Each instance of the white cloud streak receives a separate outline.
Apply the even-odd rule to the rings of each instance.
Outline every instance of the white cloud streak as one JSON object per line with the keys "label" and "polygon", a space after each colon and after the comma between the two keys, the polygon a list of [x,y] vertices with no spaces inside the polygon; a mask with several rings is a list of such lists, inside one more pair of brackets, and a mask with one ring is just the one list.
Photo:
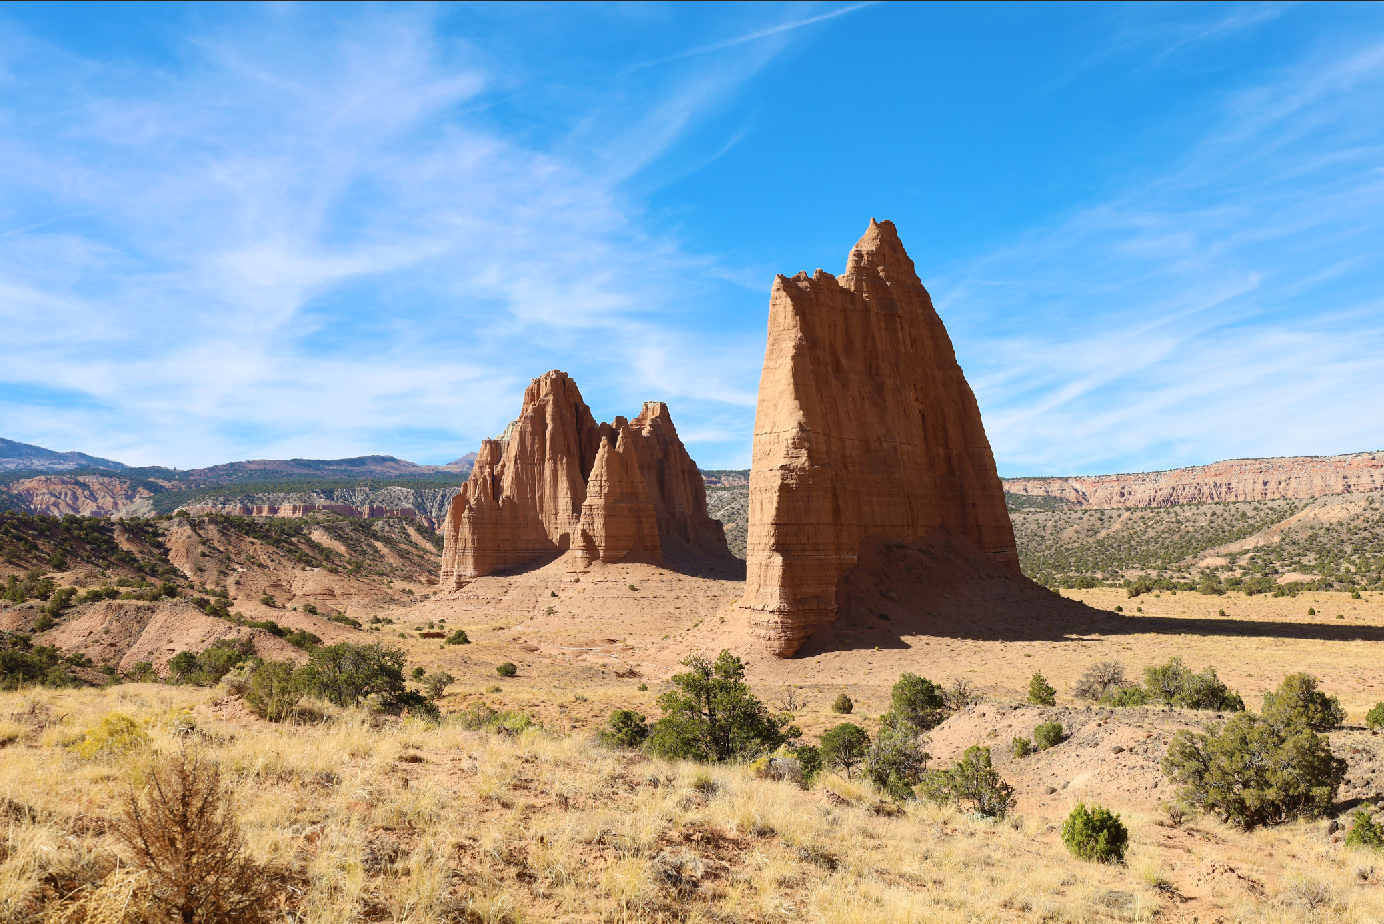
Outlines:
{"label": "white cloud streak", "polygon": [[1369,114],[1384,105],[1384,45],[1373,44],[1333,59],[1308,61],[1273,84],[1247,89],[1226,102],[1223,124],[1166,172],[1111,200],[955,266],[938,281],[939,305],[980,399],[1002,474],[1087,474],[1162,468],[1235,457],[1344,452],[1384,448],[1384,417],[1377,408],[1384,389],[1384,306],[1373,283],[1380,269],[1377,242],[1384,237],[1384,130]]}
{"label": "white cloud streak", "polygon": [[[688,282],[713,262],[643,233],[618,185],[667,147],[687,123],[764,63],[763,53],[653,97],[637,116],[588,126],[589,135],[630,141],[598,151],[578,138],[564,152],[534,149],[454,112],[482,101],[492,76],[463,53],[442,55],[432,21],[417,9],[374,11],[344,19],[305,19],[295,8],[253,8],[250,19],[187,36],[177,74],[131,74],[10,33],[0,37],[0,128],[0,154],[0,319],[16,344],[0,380],[17,398],[0,401],[0,427],[10,436],[142,464],[200,465],[253,455],[331,456],[384,451],[445,462],[502,427],[526,378],[560,363],[591,383],[630,373],[618,345],[657,335],[661,316],[686,310],[698,293]],[[721,415],[717,402],[747,400],[741,388],[666,371],[625,385],[657,388],[662,396],[715,395],[691,414]],[[66,74],[59,83],[29,83],[20,74]]]}
{"label": "white cloud streak", "polygon": [[633,71],[732,48],[767,38],[778,36],[784,33],[854,12],[877,4],[878,0],[870,0],[838,8],[810,17],[757,30],[717,42],[700,46],[671,55],[631,65],[629,70]]}

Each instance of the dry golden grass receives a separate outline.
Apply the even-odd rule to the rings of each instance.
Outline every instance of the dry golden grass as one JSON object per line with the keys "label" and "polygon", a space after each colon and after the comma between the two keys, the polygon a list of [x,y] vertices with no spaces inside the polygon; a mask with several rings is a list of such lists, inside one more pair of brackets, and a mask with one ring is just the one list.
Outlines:
{"label": "dry golden grass", "polygon": [[[1244,834],[1206,821],[1175,829],[1135,814],[1129,863],[1110,867],[1080,862],[1065,853],[1049,821],[992,823],[921,803],[897,812],[859,779],[823,778],[810,793],[790,784],[756,779],[747,768],[671,764],[599,747],[583,736],[530,731],[516,738],[406,720],[382,722],[363,713],[326,708],[321,724],[277,727],[251,718],[212,691],[132,684],[105,690],[0,693],[0,721],[17,736],[0,752],[0,921],[125,922],[148,920],[148,886],[109,830],[127,785],[152,754],[190,745],[220,764],[237,793],[237,812],[252,858],[277,871],[276,915],[301,922],[740,921],[900,922],[1039,921],[1384,921],[1384,860],[1325,840],[1315,824]],[[87,760],[71,747],[116,711],[148,732],[146,748]]]}

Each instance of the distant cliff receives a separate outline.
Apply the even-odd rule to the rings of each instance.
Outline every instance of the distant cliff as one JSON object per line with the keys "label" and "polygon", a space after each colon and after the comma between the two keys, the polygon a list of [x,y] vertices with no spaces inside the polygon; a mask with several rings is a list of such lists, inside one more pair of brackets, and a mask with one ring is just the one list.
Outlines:
{"label": "distant cliff", "polygon": [[1127,507],[1157,507],[1220,502],[1310,498],[1331,495],[1384,491],[1384,452],[1366,452],[1335,456],[1229,460],[1216,463],[1157,472],[1091,476],[1002,479],[1006,494],[1058,498],[1080,507],[1110,508]]}

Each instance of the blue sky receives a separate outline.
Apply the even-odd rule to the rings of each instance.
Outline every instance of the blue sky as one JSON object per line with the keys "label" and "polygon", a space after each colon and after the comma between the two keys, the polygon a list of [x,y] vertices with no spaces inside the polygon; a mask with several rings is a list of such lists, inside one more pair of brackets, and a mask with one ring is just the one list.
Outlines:
{"label": "blue sky", "polygon": [[706,468],[747,467],[770,284],[776,272],[838,271],[871,217],[893,219],[941,313],[979,400],[1001,474],[1085,474],[1156,469],[1233,457],[1384,449],[1384,6],[1317,4],[997,5],[791,4],[736,5],[0,5],[0,436],[137,463],[194,467],[236,459],[390,454],[432,464],[459,457],[512,418],[527,380],[553,367],[571,372],[598,418],[635,414],[644,399],[665,399],[693,456]]}

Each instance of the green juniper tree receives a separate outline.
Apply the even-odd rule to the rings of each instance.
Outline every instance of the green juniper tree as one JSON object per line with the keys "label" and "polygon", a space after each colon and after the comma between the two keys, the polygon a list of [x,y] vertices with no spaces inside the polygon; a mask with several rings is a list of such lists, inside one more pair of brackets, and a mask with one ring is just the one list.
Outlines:
{"label": "green juniper tree", "polygon": [[748,760],[772,751],[802,734],[787,715],[774,715],[752,694],[744,680],[745,666],[739,658],[724,649],[714,662],[700,656],[691,656],[682,662],[689,670],[670,678],[674,688],[659,696],[658,703],[664,714],[651,729],[648,745],[651,752],[667,759],[688,759],[709,762]]}

